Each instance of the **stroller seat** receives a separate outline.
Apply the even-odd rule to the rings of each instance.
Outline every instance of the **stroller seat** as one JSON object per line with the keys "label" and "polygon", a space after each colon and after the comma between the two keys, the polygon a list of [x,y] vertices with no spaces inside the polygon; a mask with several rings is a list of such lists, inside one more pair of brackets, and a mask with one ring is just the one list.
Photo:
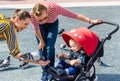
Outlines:
{"label": "stroller seat", "polygon": [[[52,80],[50,81],[55,81],[53,80],[58,81],[95,81],[96,77],[97,79],[95,72],[96,74],[95,69],[95,68],[94,64],[98,57],[102,55],[103,55],[104,52],[103,47],[103,46],[99,48],[99,47],[101,44],[101,43],[100,41],[96,49],[95,54],[92,54],[88,59],[88,61],[86,65],[77,64],[75,65],[74,66],[80,69],[80,73],[76,75],[67,75],[61,76],[57,75],[56,69],[54,67],[50,67],[48,70],[48,73],[52,75]],[[61,60],[67,63],[69,63],[69,60],[67,59],[61,58]]]}

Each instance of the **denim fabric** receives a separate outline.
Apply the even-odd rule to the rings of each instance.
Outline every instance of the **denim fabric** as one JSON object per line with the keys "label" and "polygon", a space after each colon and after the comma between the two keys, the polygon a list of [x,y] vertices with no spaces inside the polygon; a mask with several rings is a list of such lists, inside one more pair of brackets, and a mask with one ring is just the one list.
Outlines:
{"label": "denim fabric", "polygon": [[[58,66],[57,64],[56,69],[62,69],[66,71],[66,74],[71,75],[75,75],[79,73],[80,71],[80,69],[70,65],[71,64],[68,64],[60,60],[58,63]],[[62,68],[58,67],[61,66],[62,66]]]}
{"label": "denim fabric", "polygon": [[[45,58],[46,60],[50,60],[51,61],[49,65],[42,67],[43,71],[43,72],[47,72],[46,71],[50,66],[54,66],[55,58],[55,44],[57,36],[58,30],[58,25],[59,23],[57,19],[54,23],[47,23],[42,25],[38,25],[40,26],[40,30],[44,41],[46,45],[44,49],[44,51],[40,50],[39,51]],[[40,42],[36,36],[37,40],[38,44]]]}

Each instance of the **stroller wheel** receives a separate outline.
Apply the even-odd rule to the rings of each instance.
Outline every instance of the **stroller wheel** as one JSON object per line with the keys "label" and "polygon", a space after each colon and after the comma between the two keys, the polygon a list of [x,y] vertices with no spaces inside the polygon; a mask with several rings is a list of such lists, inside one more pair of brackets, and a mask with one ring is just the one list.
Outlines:
{"label": "stroller wheel", "polygon": [[89,76],[92,77],[94,74],[95,70],[94,69],[96,68],[92,67],[91,68],[89,72]]}

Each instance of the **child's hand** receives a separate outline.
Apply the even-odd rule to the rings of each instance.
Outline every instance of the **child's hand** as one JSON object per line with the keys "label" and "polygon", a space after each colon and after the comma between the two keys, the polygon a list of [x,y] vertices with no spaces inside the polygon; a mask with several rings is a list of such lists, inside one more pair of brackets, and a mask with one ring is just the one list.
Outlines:
{"label": "child's hand", "polygon": [[60,58],[62,57],[67,58],[68,56],[68,54],[58,54],[57,57]]}
{"label": "child's hand", "polygon": [[81,64],[79,63],[83,62],[79,59],[77,59],[76,62],[77,64]]}
{"label": "child's hand", "polygon": [[71,60],[70,63],[71,67],[72,66],[76,63],[77,60]]}
{"label": "child's hand", "polygon": [[76,60],[71,60],[70,63],[71,67],[72,66],[76,64],[80,64],[81,62],[81,60],[79,59],[74,59]]}

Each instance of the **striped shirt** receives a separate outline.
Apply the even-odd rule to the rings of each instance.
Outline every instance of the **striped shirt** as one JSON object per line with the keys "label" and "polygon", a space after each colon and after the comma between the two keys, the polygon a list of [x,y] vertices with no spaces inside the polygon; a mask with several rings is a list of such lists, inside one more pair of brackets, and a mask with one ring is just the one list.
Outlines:
{"label": "striped shirt", "polygon": [[[49,6],[49,10],[48,15],[49,15],[48,19],[46,23],[52,23],[56,21],[59,15],[60,15],[72,18],[77,19],[77,13],[71,11],[67,9],[60,6],[53,2],[49,2],[45,1],[47,2],[41,2],[39,3],[46,4]],[[32,19],[31,17],[32,24],[34,28],[35,31],[39,29],[39,24],[45,24],[38,21],[37,20],[33,14],[32,9],[30,12]]]}
{"label": "striped shirt", "polygon": [[5,19],[0,19],[0,35],[4,34],[6,37],[7,44],[11,55],[14,56],[15,56],[19,53],[18,42],[16,36],[16,29],[14,23],[9,20]]}

